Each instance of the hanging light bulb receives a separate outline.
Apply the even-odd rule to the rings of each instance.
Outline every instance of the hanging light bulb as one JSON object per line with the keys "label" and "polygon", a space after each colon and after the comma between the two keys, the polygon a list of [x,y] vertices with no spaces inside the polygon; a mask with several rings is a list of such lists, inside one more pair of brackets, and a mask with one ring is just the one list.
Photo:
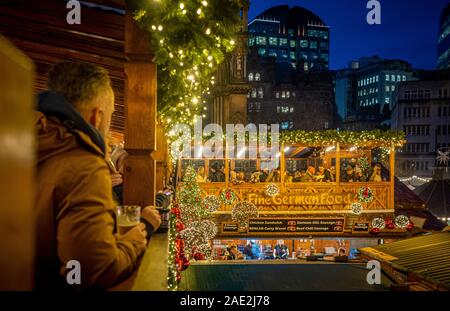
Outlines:
{"label": "hanging light bulb", "polygon": [[208,2],[204,0],[203,2],[202,0],[202,5],[205,6],[209,5],[208,4]]}
{"label": "hanging light bulb", "polygon": [[184,3],[180,3],[179,6],[181,10],[183,10],[185,6],[184,7]]}
{"label": "hanging light bulb", "polygon": [[197,10],[197,14],[200,15],[202,12],[201,8],[198,8]]}
{"label": "hanging light bulb", "polygon": [[211,29],[209,28],[207,28],[206,33],[208,35],[212,34],[211,33]]}

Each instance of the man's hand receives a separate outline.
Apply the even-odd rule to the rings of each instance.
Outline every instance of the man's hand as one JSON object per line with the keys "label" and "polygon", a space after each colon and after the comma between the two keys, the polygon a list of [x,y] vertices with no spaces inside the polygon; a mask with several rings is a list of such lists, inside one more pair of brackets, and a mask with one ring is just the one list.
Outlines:
{"label": "man's hand", "polygon": [[123,239],[130,241],[135,241],[139,242],[139,244],[145,248],[147,244],[147,238],[146,240],[147,232],[143,223],[140,223],[134,227],[128,231],[128,232],[123,235]]}
{"label": "man's hand", "polygon": [[158,211],[152,206],[146,206],[148,207],[144,207],[141,211],[141,217],[148,221],[152,226],[155,232],[158,229],[161,224],[161,217]]}

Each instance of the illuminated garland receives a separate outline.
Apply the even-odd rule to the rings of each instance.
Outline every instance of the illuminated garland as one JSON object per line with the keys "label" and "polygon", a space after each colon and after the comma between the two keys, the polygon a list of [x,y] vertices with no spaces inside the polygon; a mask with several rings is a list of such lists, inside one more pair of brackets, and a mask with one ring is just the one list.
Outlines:
{"label": "illuminated garland", "polygon": [[[405,134],[403,131],[391,130],[349,131],[328,130],[316,131],[293,130],[291,131],[282,131],[279,135],[279,143],[292,144],[300,144],[317,147],[324,146],[334,146],[337,142],[342,145],[362,147],[362,146],[379,147],[383,147],[390,148],[391,146],[400,147],[404,145],[405,141]],[[257,143],[261,140],[271,142],[271,135],[270,132],[266,135],[256,135]],[[205,142],[212,138],[215,134],[203,135],[203,142]],[[245,132],[244,142],[248,143],[250,136],[248,132]],[[238,136],[235,132],[234,137],[235,143],[238,139]],[[188,133],[181,134],[189,137]],[[225,135],[222,135],[223,140],[225,141]]]}
{"label": "illuminated garland", "polygon": [[239,0],[196,0],[164,1],[148,0],[146,1],[127,1],[128,6],[134,13],[134,18],[140,27],[148,31],[152,42],[152,48],[158,68],[158,111],[164,125],[179,123],[185,123],[192,124],[193,116],[204,114],[204,105],[214,83],[214,74],[217,70],[218,66],[225,58],[227,53],[231,51],[236,45],[234,38],[240,27],[239,10]]}
{"label": "illuminated garland", "polygon": [[203,198],[203,203],[205,207],[205,208],[209,210],[209,212],[213,212],[219,209],[221,205],[221,202],[217,196],[213,195],[207,195],[207,196]]}
{"label": "illuminated garland", "polygon": [[233,220],[243,227],[247,227],[249,219],[251,218],[255,218],[259,216],[258,213],[257,207],[252,203],[247,201],[243,201],[238,203],[233,207],[231,215]]}
{"label": "illuminated garland", "polygon": [[300,143],[311,146],[324,146],[333,145],[338,142],[345,145],[350,145],[361,146],[368,145],[374,147],[380,147],[382,146],[389,147],[393,145],[400,148],[405,142],[405,135],[403,131],[390,130],[386,131],[379,130],[365,131],[340,131],[336,130],[316,131],[315,132],[299,130],[294,131],[286,131],[280,133],[280,141],[290,144]]}

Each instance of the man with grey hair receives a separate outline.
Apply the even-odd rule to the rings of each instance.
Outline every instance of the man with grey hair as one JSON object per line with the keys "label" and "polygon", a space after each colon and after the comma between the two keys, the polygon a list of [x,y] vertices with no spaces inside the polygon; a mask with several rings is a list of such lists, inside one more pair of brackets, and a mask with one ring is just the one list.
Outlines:
{"label": "man with grey hair", "polygon": [[106,159],[105,138],[108,132],[114,107],[114,96],[108,73],[104,68],[86,63],[64,61],[53,65],[48,76],[48,85],[49,91],[39,94],[35,123],[38,137],[36,210],[37,218],[37,242],[36,287],[44,289],[67,288],[66,276],[70,270],[66,263],[76,260],[80,263],[81,284],[76,284],[76,289],[99,288],[104,289],[122,280],[132,273],[147,246],[146,237],[159,227],[161,220],[155,208],[147,207],[142,210],[143,223],[136,226],[123,235],[117,233],[111,187],[111,180]]}

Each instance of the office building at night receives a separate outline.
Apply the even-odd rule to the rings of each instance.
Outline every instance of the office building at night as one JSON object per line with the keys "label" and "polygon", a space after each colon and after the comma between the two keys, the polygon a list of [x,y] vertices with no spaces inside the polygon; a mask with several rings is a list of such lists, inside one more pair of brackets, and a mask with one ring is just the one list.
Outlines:
{"label": "office building at night", "polygon": [[439,24],[438,50],[438,69],[446,69],[450,68],[450,2],[443,11],[442,11]]}
{"label": "office building at night", "polygon": [[330,30],[323,20],[311,11],[297,6],[290,8],[286,5],[280,5],[269,9],[260,14],[248,24],[249,38],[249,47],[257,47],[254,51],[263,58],[274,57],[278,61],[291,63],[293,67],[306,71],[315,70],[327,70],[329,65],[329,52]]}
{"label": "office building at night", "polygon": [[421,73],[421,79],[416,81],[403,82],[398,85],[398,89],[395,95],[394,104],[392,114],[392,128],[405,131],[407,142],[398,154],[397,167],[396,171],[398,176],[408,177],[413,176],[431,177],[433,173],[433,168],[444,163],[436,163],[437,150],[444,152],[450,151],[450,70],[444,71],[433,71]]}
{"label": "office building at night", "polygon": [[392,107],[393,95],[399,83],[414,79],[413,75],[413,71],[410,64],[401,60],[390,60],[381,58],[377,56],[362,58],[349,64],[349,67],[336,72],[335,85],[335,99],[339,114],[343,121],[343,128],[351,130],[361,130],[381,127],[389,118]]}

